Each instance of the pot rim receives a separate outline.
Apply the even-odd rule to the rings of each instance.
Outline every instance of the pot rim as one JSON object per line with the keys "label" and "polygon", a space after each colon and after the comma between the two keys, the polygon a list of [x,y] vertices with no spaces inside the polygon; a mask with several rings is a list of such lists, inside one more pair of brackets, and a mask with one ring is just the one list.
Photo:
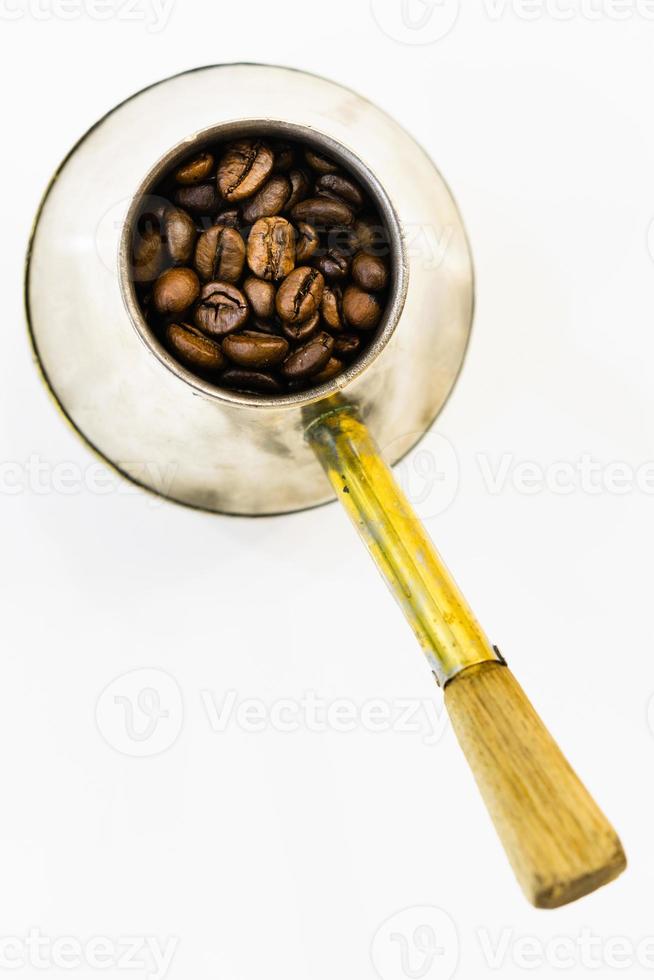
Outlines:
{"label": "pot rim", "polygon": [[[386,347],[397,328],[407,295],[409,273],[405,241],[399,217],[387,192],[370,167],[350,148],[315,128],[279,119],[244,118],[226,121],[201,130],[181,140],[154,163],[135,192],[129,205],[121,234],[118,259],[118,276],[122,298],[132,324],[142,342],[163,366],[185,384],[219,402],[264,409],[303,408],[342,392],[371,366]],[[283,138],[297,140],[333,157],[355,176],[372,199],[386,226],[390,238],[391,284],[383,317],[367,350],[336,377],[316,387],[290,394],[267,396],[241,393],[220,387],[196,375],[177,361],[157,338],[142,314],[131,273],[131,246],[132,232],[143,202],[164,176],[174,169],[176,164],[195,151],[199,152],[211,143],[250,136],[256,133],[275,139]]]}

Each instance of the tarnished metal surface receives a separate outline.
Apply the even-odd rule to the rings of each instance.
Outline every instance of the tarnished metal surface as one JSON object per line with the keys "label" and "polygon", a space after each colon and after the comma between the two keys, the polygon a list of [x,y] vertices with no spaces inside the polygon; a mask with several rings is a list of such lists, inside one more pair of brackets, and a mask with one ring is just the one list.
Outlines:
{"label": "tarnished metal surface", "polygon": [[[217,511],[249,515],[287,512],[325,502],[332,495],[321,468],[303,435],[307,416],[337,388],[356,406],[382,448],[390,445],[389,463],[401,458],[438,414],[458,374],[469,335],[473,300],[472,268],[464,230],[454,200],[428,156],[397,123],[361,96],[324,79],[283,68],[249,65],[208,67],[172,78],[141,92],[114,110],[86,135],[60,169],[44,201],[33,237],[27,276],[27,305],[33,344],[47,383],[70,421],[93,448],[128,477],[178,502]],[[374,195],[388,222],[395,248],[393,299],[377,340],[363,364],[308,396],[306,392],[277,402],[213,390],[177,366],[142,330],[121,262],[121,238],[133,200],[161,164],[206,132],[231,124],[242,132],[246,121],[305,131],[347,162]]]}

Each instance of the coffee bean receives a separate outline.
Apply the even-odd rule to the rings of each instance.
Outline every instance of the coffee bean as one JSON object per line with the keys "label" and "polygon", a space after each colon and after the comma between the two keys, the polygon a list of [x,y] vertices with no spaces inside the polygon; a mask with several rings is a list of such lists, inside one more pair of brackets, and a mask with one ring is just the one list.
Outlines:
{"label": "coffee bean", "polygon": [[273,375],[262,371],[250,370],[238,368],[230,368],[220,376],[220,385],[246,393],[263,394],[280,394],[283,390],[282,385]]}
{"label": "coffee bean", "polygon": [[250,275],[245,281],[243,285],[243,290],[247,298],[252,311],[257,318],[268,319],[274,315],[275,309],[275,288],[272,282],[266,281]]}
{"label": "coffee bean", "polygon": [[289,179],[285,176],[281,174],[272,177],[266,182],[250,201],[243,206],[243,217],[246,223],[253,224],[261,218],[276,215],[282,210],[291,193],[291,185]]}
{"label": "coffee bean", "polygon": [[344,367],[343,363],[335,357],[330,357],[330,358],[324,368],[320,371],[312,376],[312,383],[316,385],[324,383],[341,373]]}
{"label": "coffee bean", "polygon": [[324,197],[312,197],[304,200],[295,205],[291,212],[292,219],[297,222],[303,221],[311,224],[317,228],[322,229],[334,225],[351,225],[355,217],[350,207],[343,202]]}
{"label": "coffee bean", "polygon": [[338,173],[339,167],[334,162],[319,154],[311,149],[307,149],[304,154],[307,162],[311,168],[321,174],[329,174]]}
{"label": "coffee bean", "polygon": [[359,210],[363,207],[364,199],[362,192],[356,183],[343,175],[328,173],[320,177],[316,182],[315,189],[318,194],[342,200],[355,210]]}
{"label": "coffee bean", "polygon": [[295,151],[293,146],[289,143],[277,142],[272,145],[274,155],[273,172],[286,172],[292,167],[295,160]]}
{"label": "coffee bean", "polygon": [[355,256],[352,265],[352,277],[357,285],[364,290],[374,292],[381,291],[386,287],[388,280],[388,268],[382,259],[374,255],[361,251]]}
{"label": "coffee bean", "polygon": [[210,372],[221,370],[226,366],[227,362],[218,343],[205,336],[202,332],[192,325],[172,323],[168,326],[165,333],[167,344],[172,353],[182,362],[193,369]]}
{"label": "coffee bean", "polygon": [[243,293],[232,284],[224,282],[210,282],[203,287],[200,297],[200,301],[195,311],[195,323],[202,330],[211,335],[218,336],[224,336],[237,330],[245,324],[249,311],[247,301]]}
{"label": "coffee bean", "polygon": [[321,305],[321,312],[324,320],[329,329],[333,331],[341,331],[343,327],[342,296],[342,291],[339,286],[327,284],[324,289]]}
{"label": "coffee bean", "polygon": [[361,345],[361,337],[357,335],[346,333],[340,333],[335,338],[334,354],[339,357],[346,358],[350,358],[357,354]]}
{"label": "coffee bean", "polygon": [[297,203],[307,197],[310,189],[310,182],[309,178],[303,171],[295,169],[290,171],[288,176],[291,184],[291,194],[286,203],[286,209],[290,211]]}
{"label": "coffee bean", "polygon": [[141,234],[135,234],[133,242],[132,277],[135,282],[150,282],[157,278],[162,267],[164,259],[164,251],[161,233],[156,229],[151,227]]}
{"label": "coffee bean", "polygon": [[391,270],[388,230],[356,176],[317,149],[285,137],[268,139],[265,133],[225,143],[210,142],[179,160],[142,201],[132,236],[132,274],[142,314],[153,332],[179,362],[219,387],[267,397],[292,392],[302,392],[336,378],[369,348],[384,311]]}
{"label": "coffee bean", "polygon": [[248,368],[264,369],[274,367],[282,362],[289,352],[289,343],[282,337],[248,330],[225,337],[223,341],[223,352],[237,365]]}
{"label": "coffee bean", "polygon": [[217,224],[202,234],[198,240],[195,252],[194,265],[203,281],[236,282],[240,279],[245,261],[246,250],[242,237],[236,229]]}
{"label": "coffee bean", "polygon": [[178,184],[187,185],[193,185],[201,182],[209,177],[214,167],[214,158],[211,153],[206,152],[200,154],[189,161],[181,165],[175,172],[174,177]]}
{"label": "coffee bean", "polygon": [[334,345],[334,338],[322,331],[288,356],[282,365],[281,371],[284,377],[290,380],[301,380],[310,377],[324,368],[330,359]]}
{"label": "coffee bean", "polygon": [[166,212],[163,221],[164,236],[170,257],[175,263],[184,264],[188,262],[191,257],[197,233],[193,220],[188,213],[180,209],[172,209]]}
{"label": "coffee bean", "polygon": [[286,337],[293,342],[297,342],[306,340],[318,330],[320,323],[320,314],[317,312],[306,320],[296,324],[292,324],[282,320],[282,330]]}
{"label": "coffee bean", "polygon": [[370,330],[376,326],[381,316],[382,309],[378,298],[373,294],[366,292],[355,286],[349,286],[345,291],[343,297],[343,311],[346,322],[351,326],[361,330]]}
{"label": "coffee bean", "polygon": [[154,306],[158,312],[163,314],[183,312],[194,303],[200,293],[200,286],[198,278],[194,271],[185,267],[175,267],[163,271],[154,284],[153,297]]}
{"label": "coffee bean", "polygon": [[219,162],[217,178],[220,192],[225,200],[232,202],[245,199],[255,193],[266,180],[272,169],[274,158],[271,149],[259,140],[238,140],[230,146]]}
{"label": "coffee bean", "polygon": [[295,266],[295,236],[293,228],[288,221],[280,217],[269,217],[257,220],[250,233],[247,249],[248,264],[255,276],[269,281],[281,279],[288,275]]}
{"label": "coffee bean", "polygon": [[276,308],[279,315],[283,320],[292,323],[302,322],[315,314],[319,308],[324,286],[324,279],[319,271],[306,266],[295,268],[284,280],[280,286],[276,298]]}
{"label": "coffee bean", "polygon": [[319,236],[315,229],[310,225],[305,222],[298,222],[297,227],[297,239],[295,247],[295,254],[296,262],[303,263],[309,260],[315,253],[319,245]]}
{"label": "coffee bean", "polygon": [[234,228],[238,228],[241,223],[241,217],[238,208],[234,208],[219,212],[215,218],[215,224]]}
{"label": "coffee bean", "polygon": [[354,256],[359,249],[359,243],[352,227],[336,225],[328,229],[325,236],[326,251],[335,250],[351,258]]}
{"label": "coffee bean", "polygon": [[208,215],[216,212],[220,206],[221,200],[213,183],[204,183],[195,185],[179,187],[174,196],[176,205],[194,214]]}
{"label": "coffee bean", "polygon": [[349,273],[350,265],[350,260],[348,256],[334,249],[330,249],[316,260],[315,265],[326,279],[333,281],[345,279]]}
{"label": "coffee bean", "polygon": [[248,321],[251,328],[259,332],[277,336],[282,336],[282,329],[280,324],[284,322],[276,319],[266,319],[254,316]]}
{"label": "coffee bean", "polygon": [[363,250],[372,254],[380,256],[388,255],[388,241],[385,227],[380,221],[372,218],[361,218],[356,221],[354,225],[354,232],[358,241],[358,247]]}

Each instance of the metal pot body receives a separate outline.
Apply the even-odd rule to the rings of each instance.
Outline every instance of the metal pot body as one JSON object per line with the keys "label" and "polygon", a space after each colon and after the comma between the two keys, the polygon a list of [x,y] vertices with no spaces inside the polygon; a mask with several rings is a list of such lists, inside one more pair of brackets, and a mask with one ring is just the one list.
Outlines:
{"label": "metal pot body", "polygon": [[[336,84],[309,74],[272,66],[230,65],[209,67],[176,76],[142,91],[109,113],[81,140],[57,172],[41,206],[30,247],[26,296],[32,342],[45,379],[67,418],[95,451],[128,478],[177,502],[224,513],[251,515],[286,513],[331,500],[332,492],[305,436],[307,418],[338,396],[354,404],[380,444],[388,462],[394,463],[411,448],[438,415],[455,381],[465,353],[473,310],[473,274],[466,234],[452,196],[429,157],[397,123],[369,101]],[[182,370],[145,337],[125,279],[124,244],[126,220],[154,169],[207,132],[265,124],[307,132],[342,157],[375,195],[389,225],[394,246],[392,299],[367,362],[310,394],[273,401],[216,391]]]}

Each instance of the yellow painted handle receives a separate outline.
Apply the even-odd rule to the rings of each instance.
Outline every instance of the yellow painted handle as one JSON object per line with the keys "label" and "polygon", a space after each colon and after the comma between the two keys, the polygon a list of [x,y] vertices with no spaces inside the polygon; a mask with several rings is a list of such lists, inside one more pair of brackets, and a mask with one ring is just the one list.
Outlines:
{"label": "yellow painted handle", "polygon": [[310,422],[306,432],[331,484],[412,627],[445,694],[446,703],[454,727],[517,876],[530,902],[541,907],[554,907],[578,898],[614,878],[625,866],[624,854],[615,832],[568,765],[498,653],[489,642],[422,525],[382,459],[372,437],[351,406],[339,404]]}
{"label": "yellow painted handle", "polygon": [[422,525],[384,462],[368,430],[349,406],[329,412],[310,424],[307,434],[334,489],[412,627],[442,687],[460,671],[481,662],[499,660],[498,654],[489,642]]}

